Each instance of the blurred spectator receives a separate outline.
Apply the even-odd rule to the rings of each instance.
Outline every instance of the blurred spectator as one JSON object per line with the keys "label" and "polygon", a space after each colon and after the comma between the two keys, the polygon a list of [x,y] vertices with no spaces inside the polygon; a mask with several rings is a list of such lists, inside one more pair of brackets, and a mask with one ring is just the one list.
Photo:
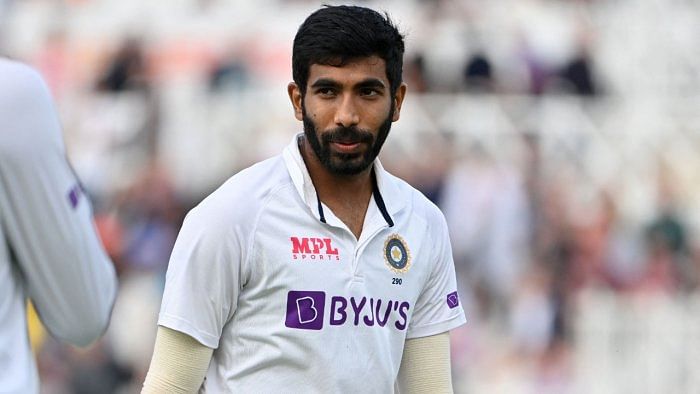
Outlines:
{"label": "blurred spectator", "polygon": [[424,138],[425,142],[421,146],[423,155],[421,159],[417,159],[411,166],[411,171],[403,175],[406,180],[419,190],[430,200],[437,205],[442,206],[442,195],[444,188],[445,178],[450,170],[451,164],[451,137],[445,133],[441,133],[436,135],[428,135]]}
{"label": "blurred spectator", "polygon": [[550,297],[550,278],[547,272],[535,269],[523,275],[512,300],[512,311],[510,315],[510,328],[516,351],[523,357],[538,357],[546,351],[553,339],[553,334],[555,311],[555,307]]}
{"label": "blurred spectator", "polygon": [[546,394],[557,394],[572,393],[576,392],[575,387],[576,378],[575,376],[574,363],[572,359],[572,348],[569,343],[556,339],[552,340],[536,362],[536,373],[532,387],[532,392]]}
{"label": "blurred spectator", "polygon": [[[106,67],[97,78],[95,90],[85,102],[85,113],[78,131],[83,134],[77,143],[84,144],[84,152],[87,156],[86,161],[91,160],[87,168],[77,167],[87,173],[86,182],[97,195],[112,193],[120,189],[115,185],[124,185],[130,183],[132,175],[160,156],[161,138],[161,103],[160,94],[150,73],[150,66],[141,41],[135,38],[128,38],[121,43],[118,49],[109,60]],[[100,160],[104,156],[109,156],[111,161]]]}
{"label": "blurred spectator", "polygon": [[123,42],[121,46],[109,61],[98,82],[97,87],[99,91],[116,92],[120,92],[128,90],[139,90],[148,88],[147,77],[145,63],[141,41],[134,38],[130,38]]}
{"label": "blurred spectator", "polygon": [[249,82],[249,73],[247,64],[242,60],[240,55],[234,50],[229,50],[225,56],[215,63],[213,70],[209,73],[209,89],[213,92],[218,92],[228,90],[234,90],[239,91],[245,89]]}
{"label": "blurred spectator", "polygon": [[430,89],[428,81],[427,82],[426,69],[424,56],[421,52],[406,60],[404,72],[404,78],[411,92],[420,93],[425,93]]}
{"label": "blurred spectator", "polygon": [[565,91],[570,91],[573,93],[584,96],[592,96],[598,94],[599,90],[595,83],[593,75],[590,55],[587,51],[582,50],[566,64],[560,72],[559,76],[565,84],[561,87]]}
{"label": "blurred spectator", "polygon": [[518,47],[516,50],[518,56],[525,67],[527,78],[526,94],[539,95],[544,93],[548,80],[551,71],[543,59],[541,59],[537,52],[533,48],[526,36],[518,36]]}
{"label": "blurred spectator", "polygon": [[446,177],[442,205],[450,230],[455,258],[455,264],[460,282],[463,286],[470,286],[475,291],[483,313],[504,319],[508,313],[508,305],[529,260],[528,239],[528,202],[521,176],[516,169],[495,161],[482,147],[474,146],[468,154],[452,167]]}
{"label": "blurred spectator", "polygon": [[467,92],[484,93],[492,92],[494,88],[494,84],[491,64],[489,60],[483,52],[477,52],[469,58],[465,66],[464,73]]}
{"label": "blurred spectator", "polygon": [[69,51],[69,44],[66,37],[66,33],[63,29],[57,28],[49,32],[45,43],[34,59],[34,63],[39,70],[46,79],[48,85],[53,95],[59,100],[71,83],[70,78],[71,57]]}
{"label": "blurred spectator", "polygon": [[72,372],[70,378],[70,391],[74,394],[115,393],[122,392],[131,380],[132,374],[131,370],[127,367],[118,364],[115,359],[111,356],[111,352],[103,340],[91,348],[89,352],[80,353],[70,352],[67,355],[67,362]]}
{"label": "blurred spectator", "polygon": [[167,262],[175,240],[183,215],[184,209],[177,200],[175,193],[166,171],[159,165],[152,163],[144,169],[141,175],[117,202],[117,208],[123,230],[123,248],[120,256],[128,266],[130,270],[141,270],[164,273],[167,267]]}
{"label": "blurred spectator", "polygon": [[698,286],[698,274],[696,266],[691,258],[687,226],[679,214],[673,188],[672,177],[668,168],[661,166],[658,183],[659,205],[660,205],[658,214],[645,228],[645,238],[648,256],[647,271],[643,279],[642,286],[651,290],[660,290],[670,292],[679,290],[686,291],[693,291]]}

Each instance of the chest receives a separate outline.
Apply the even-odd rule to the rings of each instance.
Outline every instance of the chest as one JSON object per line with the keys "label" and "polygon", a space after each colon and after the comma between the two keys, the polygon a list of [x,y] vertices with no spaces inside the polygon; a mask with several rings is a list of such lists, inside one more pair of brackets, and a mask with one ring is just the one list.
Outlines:
{"label": "chest", "polygon": [[346,230],[321,223],[314,218],[289,218],[293,225],[288,226],[274,225],[281,217],[275,214],[273,221],[262,218],[254,237],[253,254],[249,262],[249,280],[242,291],[242,303],[255,308],[269,308],[275,314],[284,313],[287,327],[313,329],[313,324],[338,325],[386,325],[403,331],[428,277],[432,262],[429,244],[423,226],[417,225],[382,226],[358,240]]}
{"label": "chest", "polygon": [[351,289],[357,287],[383,294],[404,294],[422,286],[431,264],[427,239],[420,226],[380,227],[358,240],[346,230],[313,221],[297,222],[295,226],[263,226],[257,231],[254,240],[255,255],[250,268],[252,273],[251,278],[285,287],[303,286],[313,286],[326,289]]}

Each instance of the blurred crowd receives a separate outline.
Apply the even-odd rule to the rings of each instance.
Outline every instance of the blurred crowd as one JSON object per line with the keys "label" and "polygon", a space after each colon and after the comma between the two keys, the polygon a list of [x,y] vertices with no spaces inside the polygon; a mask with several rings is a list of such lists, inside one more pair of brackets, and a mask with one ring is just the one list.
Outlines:
{"label": "blurred crowd", "polygon": [[[700,391],[700,382],[691,372],[700,366],[700,354],[683,355],[683,347],[699,347],[700,321],[686,317],[699,314],[700,258],[700,205],[695,198],[700,171],[700,119],[692,109],[700,82],[700,63],[685,49],[696,49],[700,12],[686,1],[579,1],[533,0],[524,1],[416,0],[361,3],[388,10],[408,34],[404,74],[410,96],[382,156],[385,166],[421,190],[443,210],[450,228],[456,268],[469,324],[452,333],[455,392],[573,393],[588,392],[684,392]],[[85,351],[60,345],[47,336],[34,336],[44,393],[131,393],[139,390],[149,363],[169,254],[185,214],[222,181],[249,164],[277,153],[300,128],[285,97],[285,85],[291,78],[291,40],[300,20],[319,5],[312,1],[268,0],[253,3],[217,0],[137,2],[98,0],[0,2],[0,51],[37,67],[48,81],[61,112],[70,158],[95,203],[96,225],[119,273],[121,288],[109,330],[102,340]],[[680,338],[673,346],[653,340],[660,334]],[[657,327],[647,316],[662,313],[666,323]],[[659,38],[660,28],[671,28],[672,34]],[[670,371],[665,360],[674,360],[677,366]],[[626,16],[626,29],[616,21]]]}

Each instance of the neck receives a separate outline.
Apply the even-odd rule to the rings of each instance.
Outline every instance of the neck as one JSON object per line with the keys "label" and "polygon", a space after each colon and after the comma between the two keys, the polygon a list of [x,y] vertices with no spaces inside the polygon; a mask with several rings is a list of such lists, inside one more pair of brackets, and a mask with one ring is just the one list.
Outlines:
{"label": "neck", "polygon": [[312,181],[321,201],[327,204],[331,203],[335,201],[339,202],[344,201],[355,203],[362,201],[368,202],[373,190],[372,181],[372,165],[358,174],[350,175],[340,175],[331,173],[320,161],[306,138],[302,136],[299,146],[300,151]]}

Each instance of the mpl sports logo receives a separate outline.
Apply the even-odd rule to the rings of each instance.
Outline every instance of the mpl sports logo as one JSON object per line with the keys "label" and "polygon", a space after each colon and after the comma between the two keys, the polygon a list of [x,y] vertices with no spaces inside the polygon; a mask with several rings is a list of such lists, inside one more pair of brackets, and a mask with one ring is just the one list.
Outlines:
{"label": "mpl sports logo", "polygon": [[338,249],[333,247],[331,238],[298,237],[293,237],[290,237],[292,248],[292,258],[295,260],[308,260],[331,261],[340,261]]}
{"label": "mpl sports logo", "polygon": [[[389,327],[402,331],[406,329],[408,321],[409,301],[384,300],[368,297],[347,297],[335,295],[330,297],[330,301],[327,321],[329,326],[337,326],[348,325],[374,327]],[[326,294],[322,291],[288,291],[285,326],[293,329],[321,330],[324,325],[326,313]]]}

